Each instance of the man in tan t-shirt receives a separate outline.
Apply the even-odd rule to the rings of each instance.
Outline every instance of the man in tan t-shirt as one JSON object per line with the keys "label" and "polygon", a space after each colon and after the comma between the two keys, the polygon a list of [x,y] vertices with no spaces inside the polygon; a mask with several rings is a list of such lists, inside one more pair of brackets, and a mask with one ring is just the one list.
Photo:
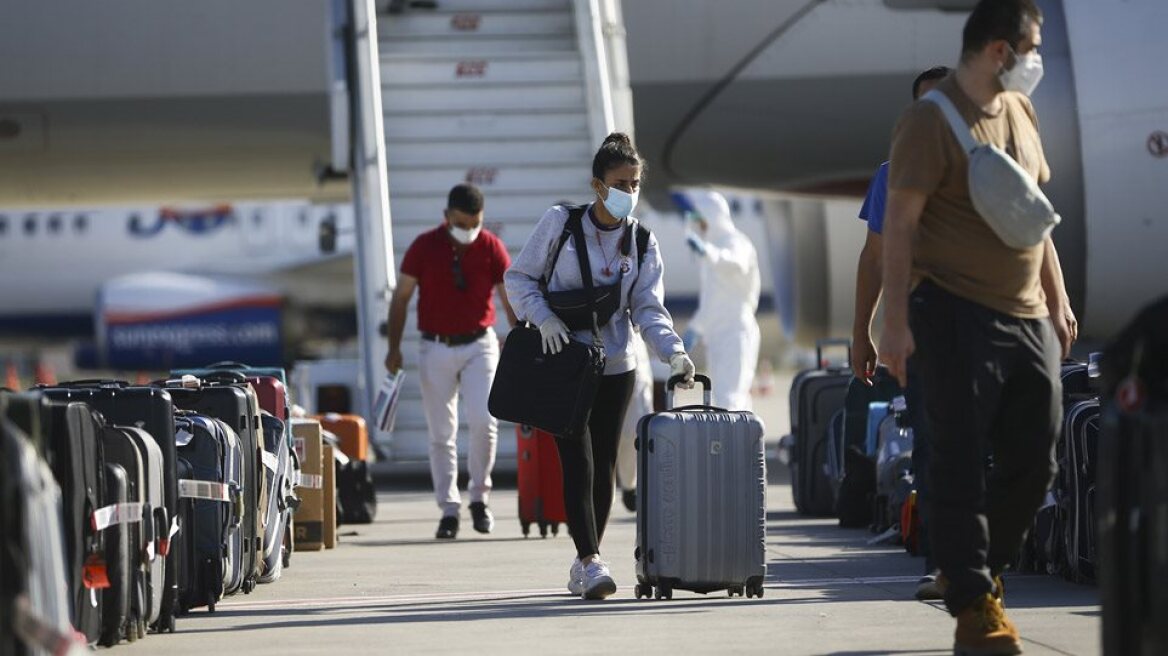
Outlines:
{"label": "man in tan t-shirt", "polygon": [[[885,324],[878,354],[903,386],[909,356],[928,390],[923,403],[931,432],[932,512],[930,530],[933,555],[943,575],[947,608],[957,619],[955,654],[1020,654],[1020,637],[1003,611],[1000,573],[1015,556],[1057,469],[1052,451],[1062,417],[1059,362],[1076,335],[1056,253],[1050,239],[1023,251],[1007,247],[972,206],[967,182],[968,160],[939,107],[926,98],[906,110],[894,131],[884,243]],[[1001,147],[1040,183],[1050,178],[1029,97],[1041,76],[1041,14],[1032,0],[981,0],[965,24],[960,66],[936,88],[952,101],[978,141]],[[985,455],[994,457],[993,474],[986,476]]]}

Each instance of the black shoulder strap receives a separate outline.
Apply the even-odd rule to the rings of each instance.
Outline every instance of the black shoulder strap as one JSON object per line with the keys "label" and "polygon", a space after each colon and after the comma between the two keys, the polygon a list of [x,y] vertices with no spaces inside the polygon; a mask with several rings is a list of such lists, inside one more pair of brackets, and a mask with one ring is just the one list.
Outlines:
{"label": "black shoulder strap", "polygon": [[560,255],[568,239],[572,236],[572,232],[570,228],[573,220],[582,225],[582,218],[586,208],[585,206],[564,206],[568,211],[568,216],[551,258],[545,270],[544,280],[546,284],[554,271]]}
{"label": "black shoulder strap", "polygon": [[636,231],[636,246],[638,270],[642,266],[647,250],[651,234],[651,232],[638,221]]}
{"label": "black shoulder strap", "polygon": [[[595,303],[595,291],[593,278],[587,250],[587,243],[584,235],[582,222],[583,208],[575,208],[579,211],[570,211],[568,220],[565,225],[566,232],[570,232],[574,241],[583,284]],[[563,238],[561,238],[561,249],[563,244]]]}

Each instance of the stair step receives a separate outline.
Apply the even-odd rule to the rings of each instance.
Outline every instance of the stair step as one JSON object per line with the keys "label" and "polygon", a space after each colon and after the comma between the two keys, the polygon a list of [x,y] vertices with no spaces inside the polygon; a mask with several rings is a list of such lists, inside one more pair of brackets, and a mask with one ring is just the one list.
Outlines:
{"label": "stair step", "polygon": [[567,111],[581,109],[585,104],[584,90],[580,84],[534,86],[530,85],[500,85],[481,88],[469,93],[464,89],[440,89],[397,87],[384,91],[386,117],[394,117],[404,114],[429,113],[506,112],[529,113],[536,111]]}
{"label": "stair step", "polygon": [[483,167],[469,171],[465,168],[442,168],[390,171],[388,178],[391,190],[401,195],[447,194],[451,185],[463,180],[478,185],[488,196],[494,193],[514,193],[559,192],[565,189],[586,189],[592,177],[586,167],[578,165],[557,166],[517,166]]}
{"label": "stair step", "polygon": [[437,10],[421,9],[407,9],[403,14],[395,15],[388,15],[389,20],[403,15],[418,14],[432,14],[458,12],[524,11],[568,11],[571,7],[571,0],[440,0]]}
{"label": "stair step", "polygon": [[396,39],[384,41],[379,45],[379,51],[384,56],[404,58],[418,56],[486,57],[502,54],[523,54],[527,55],[577,53],[575,39],[564,35],[541,36],[541,35],[511,36],[479,36],[462,38]]}
{"label": "stair step", "polygon": [[496,166],[530,164],[572,164],[588,160],[591,155],[591,144],[581,139],[571,140],[532,140],[510,141],[505,140],[429,143],[387,144],[386,153],[390,171],[417,167],[454,166],[472,164],[476,166]]}
{"label": "stair step", "polygon": [[398,115],[385,122],[385,132],[390,151],[398,142],[445,140],[453,142],[478,139],[507,139],[578,138],[586,140],[590,137],[586,112],[581,106],[565,112],[527,114],[521,113],[507,114],[469,113],[441,115]]}
{"label": "stair step", "polygon": [[416,40],[438,37],[454,37],[463,38],[476,35],[497,36],[561,36],[574,39],[575,30],[574,17],[570,11],[509,12],[410,12],[379,22],[379,41],[398,39]]}
{"label": "stair step", "polygon": [[424,59],[403,59],[383,58],[381,73],[383,87],[389,93],[398,87],[428,85],[456,88],[495,83],[514,83],[527,84],[575,82],[579,85],[583,80],[582,65],[573,52],[563,55],[545,56],[541,59],[492,57],[486,58],[468,58],[448,57]]}

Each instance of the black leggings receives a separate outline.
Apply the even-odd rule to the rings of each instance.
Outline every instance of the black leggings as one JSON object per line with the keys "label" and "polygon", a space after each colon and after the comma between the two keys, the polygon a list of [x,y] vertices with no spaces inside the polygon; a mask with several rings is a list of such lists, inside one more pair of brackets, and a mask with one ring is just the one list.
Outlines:
{"label": "black leggings", "polygon": [[599,546],[608,520],[613,498],[616,457],[624,416],[630,401],[635,381],[635,370],[621,374],[602,376],[586,432],[578,439],[555,438],[562,465],[567,524],[580,558],[599,553]]}

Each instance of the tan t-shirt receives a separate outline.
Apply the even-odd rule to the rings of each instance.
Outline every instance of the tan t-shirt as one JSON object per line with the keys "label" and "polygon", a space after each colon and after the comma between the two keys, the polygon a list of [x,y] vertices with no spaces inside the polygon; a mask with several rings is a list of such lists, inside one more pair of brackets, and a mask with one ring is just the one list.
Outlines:
{"label": "tan t-shirt", "polygon": [[[1005,314],[1021,318],[1038,318],[1048,316],[1039,274],[1044,252],[1043,244],[1021,251],[1005,245],[973,207],[968,188],[968,160],[939,107],[929,101],[917,101],[902,114],[893,134],[888,188],[918,191],[928,195],[913,245],[913,280],[930,279],[945,290]],[[951,75],[935,87],[948,96],[972,129],[973,136],[981,143],[991,143],[1004,150],[1042,184],[1051,177],[1037,129],[1037,118],[1028,96],[1010,91],[1001,95],[1003,108],[997,115],[987,114],[964,93]]]}

